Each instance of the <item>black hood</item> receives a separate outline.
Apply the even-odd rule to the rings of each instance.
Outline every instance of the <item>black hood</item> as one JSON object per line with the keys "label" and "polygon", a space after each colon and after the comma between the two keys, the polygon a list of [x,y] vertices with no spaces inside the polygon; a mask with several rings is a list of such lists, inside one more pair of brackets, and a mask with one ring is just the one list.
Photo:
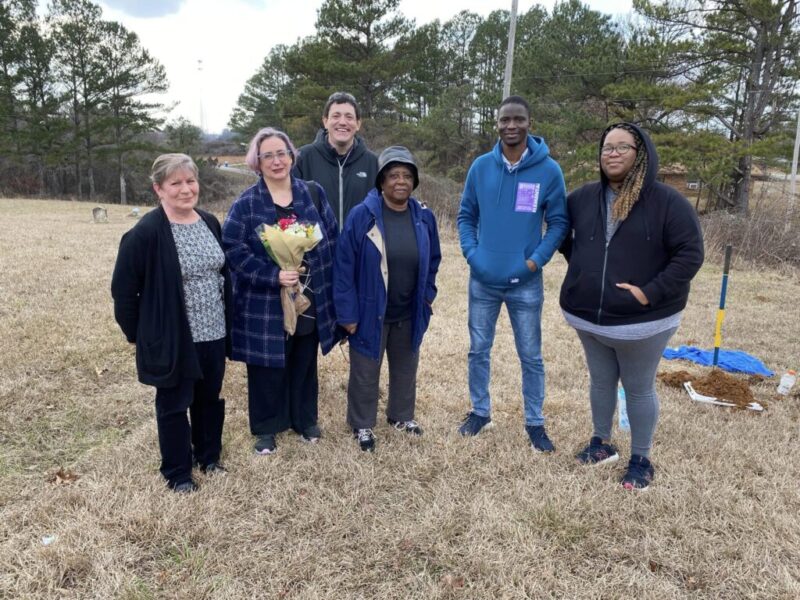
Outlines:
{"label": "black hood", "polygon": [[608,184],[608,180],[602,168],[601,162],[601,150],[606,137],[611,130],[616,128],[620,125],[625,125],[635,130],[644,145],[647,156],[647,169],[644,182],[642,188],[642,192],[648,189],[656,181],[659,165],[658,155],[654,145],[651,139],[647,133],[636,124],[625,122],[619,122],[611,125],[602,133],[598,148],[598,163],[601,181],[605,188]]}
{"label": "black hood", "polygon": [[327,140],[327,130],[324,128],[320,128],[317,132],[313,141],[315,144],[319,142],[326,142]]}

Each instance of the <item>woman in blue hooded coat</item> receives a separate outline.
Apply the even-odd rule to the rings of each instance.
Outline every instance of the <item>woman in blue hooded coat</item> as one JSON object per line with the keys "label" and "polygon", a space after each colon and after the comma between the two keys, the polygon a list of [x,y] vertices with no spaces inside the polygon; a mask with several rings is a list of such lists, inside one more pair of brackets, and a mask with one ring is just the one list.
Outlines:
{"label": "woman in blue hooded coat", "polygon": [[387,406],[387,420],[396,430],[417,436],[422,435],[422,429],[415,420],[416,380],[420,345],[432,314],[432,305],[437,293],[435,280],[441,258],[437,226],[434,214],[410,195],[419,183],[417,166],[411,153],[403,146],[391,146],[379,156],[376,188],[349,213],[337,244],[333,294],[337,321],[349,334],[350,362],[347,420],[362,450],[373,451],[375,446],[374,429],[377,417],[380,368],[384,354],[388,355],[389,375],[389,396]]}

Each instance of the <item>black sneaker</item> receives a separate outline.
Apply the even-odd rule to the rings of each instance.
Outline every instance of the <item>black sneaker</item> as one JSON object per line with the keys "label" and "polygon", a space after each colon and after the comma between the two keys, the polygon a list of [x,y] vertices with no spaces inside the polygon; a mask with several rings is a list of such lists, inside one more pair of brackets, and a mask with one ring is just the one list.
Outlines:
{"label": "black sneaker", "polygon": [[531,447],[535,452],[548,453],[552,453],[556,451],[554,445],[547,435],[545,428],[543,425],[538,426],[526,425],[525,428],[530,440]]}
{"label": "black sneaker", "polygon": [[361,451],[374,452],[376,439],[372,429],[366,428],[362,429],[354,429],[354,436],[358,441]]}
{"label": "black sneaker", "polygon": [[301,434],[301,440],[307,443],[316,443],[321,439],[322,435],[320,428],[316,425],[313,425],[306,428]]}
{"label": "black sneaker", "polygon": [[172,488],[173,491],[180,494],[189,494],[198,491],[199,487],[193,480],[189,480],[175,485]]}
{"label": "black sneaker", "polygon": [[615,462],[619,459],[618,449],[613,445],[608,443],[604,443],[600,437],[594,436],[590,439],[590,443],[580,452],[575,457],[580,464],[593,466]]}
{"label": "black sneaker", "polygon": [[423,431],[422,429],[415,420],[401,421],[396,421],[392,419],[387,419],[388,424],[398,431],[407,433],[414,436],[423,436]]}
{"label": "black sneaker", "polygon": [[470,411],[466,416],[458,430],[459,433],[463,436],[476,436],[485,428],[487,429],[492,427],[491,417],[482,417]]}
{"label": "black sneaker", "polygon": [[276,442],[274,434],[267,434],[258,436],[254,448],[257,455],[267,455],[275,453],[277,450]]}
{"label": "black sneaker", "polygon": [[227,473],[227,469],[220,463],[215,461],[206,465],[200,466],[200,471],[208,475],[218,475]]}
{"label": "black sneaker", "polygon": [[621,481],[622,486],[627,490],[643,490],[647,488],[654,477],[654,469],[648,458],[637,455],[632,455],[629,461],[627,471]]}

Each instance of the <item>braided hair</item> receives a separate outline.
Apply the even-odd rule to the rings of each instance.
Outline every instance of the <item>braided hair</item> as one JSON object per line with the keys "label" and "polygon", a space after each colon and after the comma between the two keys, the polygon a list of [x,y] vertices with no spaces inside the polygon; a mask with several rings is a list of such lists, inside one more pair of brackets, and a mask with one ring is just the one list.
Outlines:
{"label": "braided hair", "polygon": [[636,157],[633,165],[625,177],[620,189],[613,207],[612,215],[615,220],[621,221],[626,219],[633,206],[638,200],[643,186],[648,165],[648,157],[644,142],[636,129],[625,123],[619,123],[608,128],[603,137],[603,142],[610,131],[617,129],[621,129],[631,134],[636,142]]}

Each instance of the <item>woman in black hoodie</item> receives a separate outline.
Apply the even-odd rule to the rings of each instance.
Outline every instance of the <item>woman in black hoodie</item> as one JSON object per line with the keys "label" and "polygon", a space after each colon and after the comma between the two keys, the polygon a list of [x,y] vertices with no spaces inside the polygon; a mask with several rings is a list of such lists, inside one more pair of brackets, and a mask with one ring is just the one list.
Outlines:
{"label": "woman in black hoodie", "polygon": [[572,229],[561,249],[570,264],[560,293],[560,304],[568,324],[574,327],[584,348],[590,379],[590,398],[594,430],[589,444],[575,456],[580,463],[594,465],[616,461],[620,456],[610,441],[619,380],[624,388],[631,427],[631,457],[622,484],[626,489],[646,489],[655,474],[649,455],[660,409],[655,387],[656,370],[664,348],[677,329],[688,298],[690,282],[702,264],[704,255],[702,233],[697,216],[688,201],[672,188],[657,181],[658,157],[650,137],[636,125],[621,122],[608,127],[600,139],[600,181],[585,185],[567,196]]}

